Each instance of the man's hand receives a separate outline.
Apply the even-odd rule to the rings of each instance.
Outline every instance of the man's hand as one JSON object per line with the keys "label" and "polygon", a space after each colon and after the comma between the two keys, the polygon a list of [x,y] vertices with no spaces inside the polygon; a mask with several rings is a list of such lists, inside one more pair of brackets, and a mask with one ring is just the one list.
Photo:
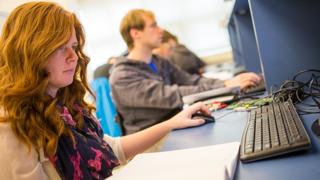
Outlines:
{"label": "man's hand", "polygon": [[242,73],[229,80],[226,80],[224,83],[226,87],[230,87],[239,86],[241,90],[243,90],[250,87],[258,85],[262,79],[262,77],[254,73],[250,72],[248,73]]}

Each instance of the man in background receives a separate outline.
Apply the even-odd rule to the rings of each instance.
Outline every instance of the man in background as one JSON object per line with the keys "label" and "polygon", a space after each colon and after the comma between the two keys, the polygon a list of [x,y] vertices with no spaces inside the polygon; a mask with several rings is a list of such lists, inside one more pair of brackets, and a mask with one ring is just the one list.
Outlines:
{"label": "man in background", "polygon": [[163,33],[163,37],[161,45],[157,48],[153,50],[154,53],[165,58],[169,60],[174,64],[181,68],[183,70],[191,74],[197,74],[202,75],[200,74],[204,73],[204,69],[206,65],[198,56],[185,46],[184,45],[179,43],[179,41],[177,37],[166,30],[164,30]]}
{"label": "man in background", "polygon": [[225,81],[204,78],[198,75],[191,75],[180,69],[175,66],[167,60],[159,56],[152,54],[152,51],[160,46],[163,38],[163,31],[158,25],[152,12],[141,9],[136,9],[128,12],[122,20],[120,27],[120,32],[128,47],[129,53],[126,57],[118,58],[113,67],[113,71],[110,77],[111,88],[113,97],[116,103],[118,111],[123,118],[122,126],[125,128],[125,134],[130,134],[141,130],[163,121],[169,117],[171,117],[181,110],[183,105],[182,96],[222,87],[240,86],[241,89],[258,84],[261,79],[259,76],[253,73],[244,73],[232,79]]}
{"label": "man in background", "polygon": [[154,49],[153,48],[153,53],[162,57],[169,60],[173,55],[178,44],[178,40],[177,40],[176,36],[172,35],[172,34],[165,30],[163,30],[162,41],[159,47]]}

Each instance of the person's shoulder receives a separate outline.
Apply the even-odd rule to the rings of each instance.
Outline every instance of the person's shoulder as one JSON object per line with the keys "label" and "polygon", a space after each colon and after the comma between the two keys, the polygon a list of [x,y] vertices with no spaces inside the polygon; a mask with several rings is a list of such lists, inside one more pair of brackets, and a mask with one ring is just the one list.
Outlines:
{"label": "person's shoulder", "polygon": [[[0,148],[1,146],[0,151],[8,150],[9,147],[9,150],[13,146],[17,145],[18,141],[18,140],[14,134],[12,129],[11,126],[10,122],[0,122]],[[1,148],[5,146],[7,147],[5,148]]]}
{"label": "person's shoulder", "polygon": [[118,82],[121,80],[122,80],[138,76],[139,72],[142,71],[141,64],[141,62],[132,61],[124,57],[120,57],[122,58],[117,59],[116,63],[114,64],[112,68],[112,72],[110,75],[109,80],[110,78],[110,83],[113,84],[114,82]]}
{"label": "person's shoulder", "polygon": [[153,58],[158,64],[171,65],[172,64],[170,60],[155,54],[153,54]]}
{"label": "person's shoulder", "polygon": [[116,70],[122,69],[126,67],[131,65],[132,63],[129,59],[123,56],[120,57],[119,56],[115,62],[114,61],[113,67],[113,71]]}
{"label": "person's shoulder", "polygon": [[1,122],[0,125],[0,155],[1,159],[6,158],[11,158],[15,157],[23,151],[23,152],[28,150],[27,146],[19,140],[12,130],[10,122]]}
{"label": "person's shoulder", "polygon": [[178,44],[175,49],[175,53],[176,51],[180,52],[179,51],[185,52],[185,51],[189,52],[190,51],[186,46],[182,44]]}
{"label": "person's shoulder", "polygon": [[94,79],[96,79],[100,77],[104,77],[109,78],[110,74],[110,69],[112,68],[112,64],[104,64],[100,66],[95,69],[94,74]]}
{"label": "person's shoulder", "polygon": [[95,71],[98,71],[106,69],[110,69],[111,68],[113,64],[110,64],[106,63],[102,65],[97,67]]}
{"label": "person's shoulder", "polygon": [[[128,65],[128,59],[125,57],[121,57],[117,58],[117,59],[116,63],[115,61],[112,67],[112,71],[114,72],[121,71]],[[111,78],[112,74],[112,72],[110,76]]]}
{"label": "person's shoulder", "polygon": [[38,169],[37,165],[38,163],[38,157],[36,151],[32,148],[29,149],[26,144],[25,144],[19,140],[12,130],[10,122],[0,122],[0,171],[3,177],[7,177],[25,175],[35,177],[32,172],[36,169]]}

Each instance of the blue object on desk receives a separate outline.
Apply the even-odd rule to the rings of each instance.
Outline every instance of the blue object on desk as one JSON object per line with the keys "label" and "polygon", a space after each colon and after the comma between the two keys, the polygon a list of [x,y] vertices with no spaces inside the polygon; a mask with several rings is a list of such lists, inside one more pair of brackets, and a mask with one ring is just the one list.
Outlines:
{"label": "blue object on desk", "polygon": [[102,77],[94,80],[91,84],[96,96],[96,115],[100,122],[103,129],[104,133],[109,135],[115,137],[121,136],[121,130],[119,125],[115,120],[115,116],[116,118],[117,114],[116,108],[112,100],[110,93],[111,93],[110,86],[108,79],[104,77]]}

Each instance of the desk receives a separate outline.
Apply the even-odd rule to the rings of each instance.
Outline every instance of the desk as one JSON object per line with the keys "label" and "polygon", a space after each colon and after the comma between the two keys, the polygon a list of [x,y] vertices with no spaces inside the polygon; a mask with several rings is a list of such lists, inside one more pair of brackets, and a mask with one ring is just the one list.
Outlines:
{"label": "desk", "polygon": [[[250,34],[255,37],[256,42],[259,52],[259,59],[264,76],[267,89],[274,85],[280,86],[283,81],[292,78],[297,72],[307,69],[319,69],[320,66],[319,61],[320,53],[319,49],[320,29],[320,24],[316,23],[320,13],[320,2],[315,0],[308,1],[294,0],[236,0],[233,13],[230,17],[230,22],[235,21],[234,16],[239,12],[250,11],[251,18],[254,31],[243,29],[247,31],[246,34],[237,34],[243,38]],[[300,116],[311,139],[312,146],[309,150],[290,154],[247,164],[239,162],[235,176],[235,179],[257,179],[261,180],[268,179],[298,179],[320,179],[320,138],[317,138],[311,131],[311,124],[320,114]],[[223,143],[241,139],[242,134],[245,124],[247,114],[241,115],[236,113],[223,118],[212,125],[207,125],[203,127],[178,131],[171,133],[164,146],[164,150],[168,150],[173,149]],[[190,140],[181,145],[179,143],[173,144],[180,139],[190,138]],[[196,132],[201,130],[201,134]],[[234,28],[237,29],[237,23]],[[214,135],[218,137],[210,137]]]}
{"label": "desk", "polygon": [[[306,151],[297,152],[272,158],[245,164],[239,161],[238,164],[234,179],[253,180],[285,180],[283,179],[298,180],[305,179],[312,180],[316,180],[320,179],[320,138],[317,138],[311,131],[311,124],[320,114],[315,114],[309,115],[300,116],[310,137],[313,147]],[[229,112],[224,110],[222,111],[213,113],[213,115],[219,119],[217,119],[215,123],[208,124],[198,127],[174,131],[169,134],[162,147],[161,151],[165,151],[203,146],[217,144],[226,143],[236,141],[240,142],[247,118],[247,112],[235,112],[219,118],[224,114]]]}

